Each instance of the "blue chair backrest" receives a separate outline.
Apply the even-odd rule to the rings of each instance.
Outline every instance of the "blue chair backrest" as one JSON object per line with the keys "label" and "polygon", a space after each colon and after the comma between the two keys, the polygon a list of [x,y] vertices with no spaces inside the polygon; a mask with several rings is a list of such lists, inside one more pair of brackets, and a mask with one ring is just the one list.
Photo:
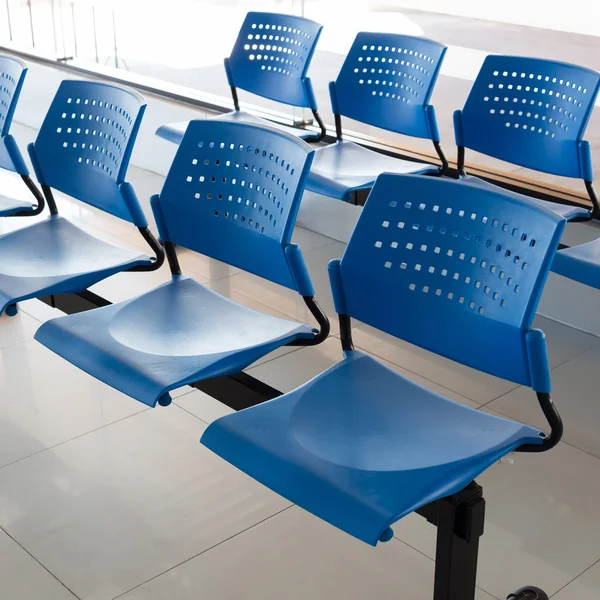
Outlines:
{"label": "blue chair backrest", "polygon": [[135,92],[108,84],[86,81],[62,81],[54,98],[35,142],[28,147],[39,182],[139,226],[145,226],[145,220],[132,188],[125,180],[126,172],[145,108],[143,98]]}
{"label": "blue chair backrest", "polygon": [[303,295],[312,295],[309,279],[298,247],[289,243],[314,151],[304,142],[291,135],[274,129],[235,122],[197,120],[190,123],[182,140],[160,195],[151,200],[161,239],[188,248],[298,291]]}
{"label": "blue chair backrest", "polygon": [[22,174],[27,174],[27,170],[14,141],[9,135],[10,127],[14,113],[27,71],[27,67],[24,62],[14,57],[4,55],[0,55],[0,167],[12,171],[16,171]]}
{"label": "blue chair backrest", "polygon": [[230,85],[279,102],[295,106],[316,109],[317,105],[307,72],[322,28],[320,24],[305,18],[282,14],[263,12],[249,12],[244,21],[230,57],[224,62]]}
{"label": "blue chair backrest", "polygon": [[429,102],[446,50],[445,46],[437,42],[423,38],[405,35],[361,32],[357,36],[346,58],[336,81],[330,84],[330,94],[334,113],[397,133],[440,141],[434,110]]}
{"label": "blue chair backrest", "polygon": [[519,201],[505,194],[455,180],[405,175],[382,174],[377,180],[337,270],[335,261],[330,267],[336,310],[416,345],[479,370],[526,385],[550,385],[543,333],[529,329],[537,304],[565,223],[564,219],[549,211]]}
{"label": "blue chair backrest", "polygon": [[593,177],[590,146],[582,139],[600,87],[600,74],[594,71],[565,63],[525,57],[491,55],[486,58],[470,92],[463,110],[455,112],[455,134],[457,144],[496,158],[531,169],[562,176],[581,178],[591,181]]}

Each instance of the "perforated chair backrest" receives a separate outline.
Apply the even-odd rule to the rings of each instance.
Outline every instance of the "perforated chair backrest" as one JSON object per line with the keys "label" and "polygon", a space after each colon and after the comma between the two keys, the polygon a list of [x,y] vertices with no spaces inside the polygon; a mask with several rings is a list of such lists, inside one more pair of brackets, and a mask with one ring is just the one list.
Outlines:
{"label": "perforated chair backrest", "polygon": [[30,153],[40,183],[51,187],[116,216],[142,226],[140,209],[136,199],[130,197],[128,184],[123,185],[130,158],[145,109],[143,98],[135,92],[108,84],[86,81],[63,81],[54,98]]}
{"label": "perforated chair backrest", "polygon": [[454,180],[406,175],[383,174],[377,179],[339,266],[341,290],[334,289],[336,309],[390,334],[438,354],[488,373],[526,385],[532,385],[526,339],[547,274],[564,226],[564,220],[553,212],[520,202],[506,195]]}
{"label": "perforated chair backrest", "polygon": [[457,144],[499,159],[528,168],[552,174],[589,180],[593,179],[590,145],[582,139],[600,87],[600,73],[570,64],[532,58],[490,55],[486,58],[470,92],[463,110],[455,112],[455,131]]}
{"label": "perforated chair backrest", "polygon": [[265,12],[249,12],[244,21],[230,57],[225,62],[230,85],[272,100],[295,106],[316,109],[316,103],[310,82],[306,76],[322,28],[320,24],[305,18],[288,15]]}
{"label": "perforated chair backrest", "polygon": [[440,141],[433,108],[428,104],[446,51],[446,46],[428,39],[405,35],[361,32],[357,36],[335,82],[330,85],[332,105],[335,113],[384,129],[407,135]]}
{"label": "perforated chair backrest", "polygon": [[306,274],[297,269],[297,246],[289,244],[306,178],[312,162],[313,152],[308,144],[291,135],[274,129],[235,122],[199,120],[190,123],[182,140],[159,197],[153,200],[153,208],[162,239],[206,255],[293,289],[300,291],[302,283],[299,279]]}
{"label": "perforated chair backrest", "polygon": [[12,156],[13,149],[9,148],[6,136],[9,135],[10,127],[27,71],[27,68],[24,62],[14,57],[4,55],[0,55],[0,167],[12,171],[18,170],[15,166],[15,161]]}

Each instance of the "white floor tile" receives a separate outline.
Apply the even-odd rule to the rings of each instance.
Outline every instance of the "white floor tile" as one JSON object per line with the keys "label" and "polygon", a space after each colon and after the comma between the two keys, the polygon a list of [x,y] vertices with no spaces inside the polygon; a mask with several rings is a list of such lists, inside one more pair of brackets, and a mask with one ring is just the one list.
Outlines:
{"label": "white floor tile", "polygon": [[[552,397],[563,419],[565,430],[563,441],[600,457],[600,404],[598,390],[598,366],[600,359],[600,341],[592,349],[553,369],[552,374]],[[519,388],[489,404],[489,408],[514,419],[547,430],[547,425],[534,393],[528,388]]]}
{"label": "white floor tile", "polygon": [[[0,194],[18,200],[31,203],[36,205],[37,202],[33,195],[27,187],[19,174],[3,169],[0,172]],[[20,216],[17,220],[24,220]]]}
{"label": "white floor tile", "polygon": [[0,594],[6,600],[77,600],[69,591],[4,532],[0,530]]}
{"label": "white floor tile", "polygon": [[[302,298],[298,293],[245,272],[241,272],[231,277],[229,281],[232,290],[257,300],[287,315],[294,320],[310,324],[315,322]],[[327,268],[328,262],[334,258],[342,258],[345,246],[339,242],[334,242],[303,253],[315,291],[315,298],[330,319],[332,333],[338,331],[337,316],[334,309]]]}
{"label": "white floor tile", "polygon": [[164,176],[130,165],[128,169],[126,180],[130,182],[134,189],[148,221],[151,226],[154,226],[154,217],[150,205],[150,199],[152,195],[160,193],[164,184],[165,178]]}
{"label": "white floor tile", "polygon": [[[254,310],[285,320],[293,320],[290,316],[262,302],[255,298],[247,296],[236,291],[231,285],[231,278],[225,278],[205,283],[207,286],[222,295],[236,302]],[[297,350],[298,346],[283,346],[265,356],[254,363],[249,368],[263,363]],[[304,323],[317,326],[312,317]]]}
{"label": "white floor tile", "polygon": [[32,225],[37,222],[45,220],[48,216],[47,210],[39,215],[27,217],[0,217],[0,234],[1,235]]}
{"label": "white floor tile", "polygon": [[[122,600],[163,600],[170,597],[179,600],[195,600],[202,598],[213,600],[230,600],[241,598],[248,600],[327,600],[333,599],[356,600],[375,598],[383,600],[431,600],[433,587],[433,562],[397,540],[374,548],[352,538],[296,507],[292,507],[228,541],[125,595]],[[494,600],[491,596],[479,590],[476,600]]]}
{"label": "white floor tile", "polygon": [[[340,340],[336,337],[331,337],[324,342],[317,346],[300,349],[292,353],[247,370],[249,374],[283,392],[288,392],[308,381],[341,360],[343,357]],[[435,383],[419,376],[383,359],[378,359],[384,364],[413,381],[433,391],[475,409],[478,405],[467,398]]]}
{"label": "white floor tile", "polygon": [[[386,334],[366,325],[357,325],[353,330],[353,338],[356,345],[372,353],[467,397],[480,404],[484,404],[516,388],[516,384],[485,374],[438,356]],[[533,326],[543,329],[547,336],[550,365],[555,366],[578,355],[592,347],[597,340],[592,336],[538,315]]]}
{"label": "white floor tile", "polygon": [[[76,222],[93,227],[117,238],[121,238],[130,234],[136,231],[135,226],[131,223],[114,216],[90,205],[84,202],[74,199],[59,192],[54,191],[54,195],[56,202],[59,214]],[[45,213],[47,217],[47,209]]]}
{"label": "white floor tile", "polygon": [[[483,487],[486,504],[486,518],[485,533],[481,540],[478,576],[478,585],[498,598],[505,598],[508,593],[525,585],[536,585],[552,595],[600,558],[600,513],[597,507],[597,499],[600,492],[600,460],[565,444],[560,445],[546,454],[517,454],[513,456],[514,463],[496,464],[477,479]],[[396,535],[410,545],[431,557],[435,555],[435,529],[423,519],[414,514],[392,526]]]}
{"label": "white floor tile", "polygon": [[588,570],[554,596],[553,600],[600,600],[600,561]]}
{"label": "white floor tile", "polygon": [[233,468],[198,443],[205,425],[175,405],[167,409],[149,410],[0,470],[0,525],[78,596],[85,600],[109,600],[234,535],[289,506],[287,502]]}
{"label": "white floor tile", "polygon": [[516,387],[516,384],[488,375],[439,356],[411,344],[401,341],[394,337],[366,325],[359,325],[353,328],[353,337],[355,345],[391,362],[469,398],[480,405],[487,402]]}
{"label": "white floor tile", "polygon": [[335,241],[335,240],[300,226],[296,224],[292,236],[292,242],[300,246],[303,253],[328,245]]}
{"label": "white floor tile", "polygon": [[[129,300],[135,297],[151,290],[171,280],[172,276],[167,264],[164,264],[158,271],[138,272],[125,272],[119,273],[101,281],[88,288],[92,292],[113,303]],[[201,283],[205,283],[205,279],[189,272],[188,275]]]}
{"label": "white floor tile", "polygon": [[597,309],[600,304],[600,290],[596,289],[554,273],[550,273],[545,285],[543,294],[538,308],[538,312],[552,318],[576,328],[591,333],[600,338],[600,314]]}
{"label": "white floor tile", "polygon": [[196,389],[190,393],[173,400],[176,404],[208,424],[212,423],[214,420],[235,412],[230,407],[209,395]]}
{"label": "white floor tile", "polygon": [[39,321],[38,325],[45,322],[50,319],[64,316],[64,313],[56,308],[53,308],[49,305],[35,298],[18,303],[18,307],[21,313],[25,313],[30,316]]}
{"label": "white floor tile", "polygon": [[598,343],[598,338],[594,336],[545,317],[537,314],[533,323],[533,327],[540,329],[545,333],[550,367],[553,368],[577,356],[590,349]]}
{"label": "white floor tile", "polygon": [[186,385],[186,386],[181,387],[171,391],[170,394],[173,399],[177,398],[192,392],[194,388]]}
{"label": "white floor tile", "polygon": [[[183,272],[191,271],[203,276],[212,281],[220,280],[235,274],[245,272],[240,269],[190,250],[183,248],[178,248],[177,251],[178,258]],[[333,243],[332,239],[296,226],[293,233],[292,241],[300,246],[303,253],[318,249]]]}
{"label": "white floor tile", "polygon": [[32,340],[0,351],[0,466],[15,461],[143,410],[144,406],[98,381],[54,354],[36,341]]}
{"label": "white floor tile", "polygon": [[10,317],[4,314],[0,315],[0,349],[5,349],[15,345],[32,339],[37,329],[42,323],[23,311],[18,311],[17,315]]}
{"label": "white floor tile", "polygon": [[214,281],[229,277],[234,274],[242,272],[240,269],[190,250],[179,247],[177,249],[177,255],[180,266],[183,273],[191,276],[192,273],[198,274],[206,280]]}

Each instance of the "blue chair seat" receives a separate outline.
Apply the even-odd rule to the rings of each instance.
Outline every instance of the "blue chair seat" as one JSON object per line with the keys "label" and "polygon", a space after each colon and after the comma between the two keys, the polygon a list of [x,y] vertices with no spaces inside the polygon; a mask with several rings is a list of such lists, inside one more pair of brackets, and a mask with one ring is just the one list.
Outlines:
{"label": "blue chair seat", "polygon": [[[233,111],[213,118],[222,121],[229,121],[240,122],[269,127],[285,132],[305,140],[316,140],[320,135],[297,127],[281,125],[253,115],[244,111]],[[189,123],[188,121],[168,124],[162,126],[156,131],[156,135],[168,141],[179,145]]]}
{"label": "blue chair seat", "polygon": [[185,276],[175,276],[170,282],[134,299],[91,311],[54,319],[42,325],[34,338],[83,370],[128,395],[152,407],[162,398],[161,404],[168,404],[168,391],[201,379],[236,373],[270,352],[298,338],[315,336],[310,327],[260,313],[231,301]]}
{"label": "blue chair seat", "polygon": [[[500,188],[503,193],[511,195],[521,200],[552,211],[569,221],[576,218],[589,218],[590,214],[589,210],[582,207],[563,204],[546,201]],[[474,176],[467,175],[462,177],[463,181],[485,188],[497,191],[500,187]]]}
{"label": "blue chair seat", "polygon": [[551,270],[554,272],[589,286],[600,289],[600,239],[583,244],[560,250],[556,253]]}
{"label": "blue chair seat", "polygon": [[47,219],[24,228],[0,236],[0,313],[8,306],[22,300],[47,294],[77,292],[113,274],[135,266],[151,263],[150,258],[145,254],[108,243],[89,234],[62,217],[52,216]]}
{"label": "blue chair seat", "polygon": [[8,216],[17,213],[17,212],[33,210],[34,204],[30,202],[25,201],[6,196],[0,194],[0,217],[4,216]]}
{"label": "blue chair seat", "polygon": [[344,360],[297,389],[271,401],[221,418],[208,427],[200,442],[231,463],[296,504],[361,540],[374,545],[395,521],[426,504],[461,490],[484,470],[523,443],[541,443],[538,430],[466,407],[421,387],[359,351],[345,353]]}
{"label": "blue chair seat", "polygon": [[378,176],[384,172],[407,174],[417,174],[436,173],[440,170],[433,165],[399,159],[378,153],[351,142],[343,141],[317,149],[306,187],[309,191],[340,199],[349,200],[351,192],[361,189],[371,188]]}

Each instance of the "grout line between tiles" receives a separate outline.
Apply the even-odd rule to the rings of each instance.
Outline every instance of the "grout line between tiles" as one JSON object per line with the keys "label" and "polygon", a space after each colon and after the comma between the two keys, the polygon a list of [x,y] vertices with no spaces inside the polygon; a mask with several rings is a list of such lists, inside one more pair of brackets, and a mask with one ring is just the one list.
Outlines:
{"label": "grout line between tiles", "polygon": [[114,597],[112,600],[116,600],[156,579],[169,572],[185,564],[223,544],[279,515],[293,507],[295,505],[291,504],[290,505],[246,528],[211,546],[208,548],[173,566],[128,590]]}
{"label": "grout line between tiles", "polygon": [[[431,557],[422,551],[415,547],[410,544],[398,536],[394,535],[394,539],[415,551],[423,556],[435,564],[435,559]],[[499,600],[498,598],[483,588],[478,585],[476,587],[488,595],[495,600]]]}
{"label": "grout line between tiles", "polygon": [[53,445],[42,449],[38,451],[10,462],[4,465],[0,466],[0,470],[28,459],[32,457],[57,448],[63,445],[90,434],[110,426],[141,414],[149,410],[153,410],[150,408],[146,408],[139,411],[95,428]]}
{"label": "grout line between tiles", "polygon": [[511,393],[512,393],[516,390],[522,387],[524,387],[520,385],[516,385],[515,387],[486,402],[482,404],[481,404],[479,408],[483,408],[488,407],[488,405]]}
{"label": "grout line between tiles", "polygon": [[193,392],[197,388],[194,388],[188,385],[187,387],[189,387],[189,390],[182,393],[175,397],[172,397],[172,401],[175,402],[180,398],[181,398]]}
{"label": "grout line between tiles", "polygon": [[192,416],[207,426],[211,424],[197,415],[191,412],[182,406],[177,403],[178,398],[172,401],[177,407],[191,416]]}
{"label": "grout line between tiles", "polygon": [[[551,372],[582,356],[588,352],[594,349],[595,343],[592,347],[588,348],[565,360],[557,364],[551,368]],[[501,394],[497,397],[481,405],[481,408],[488,406],[491,403],[513,392],[517,389],[524,386],[517,385],[516,387]]]}
{"label": "grout line between tiles", "polygon": [[[598,460],[600,460],[600,456],[597,455],[570,442],[566,441],[563,436],[558,444],[562,445],[566,445],[589,456]],[[500,410],[494,408],[493,411],[497,413],[503,417],[503,418],[511,420],[515,422],[522,423],[521,419],[516,419],[511,416],[506,414]],[[478,410],[485,408],[485,406],[482,406],[475,409]],[[518,453],[517,451],[514,452]]]}
{"label": "grout line between tiles", "polygon": [[559,589],[554,593],[550,596],[553,598],[559,594],[559,593],[578,579],[584,574],[591,569],[600,563],[600,559],[599,559],[588,567],[578,575]]}
{"label": "grout line between tiles", "polygon": [[0,347],[0,355],[5,351],[9,349],[13,349],[19,346],[30,343],[36,340],[33,337],[28,339],[17,342],[4,347]]}
{"label": "grout line between tiles", "polygon": [[[430,382],[448,391],[474,403],[480,408],[485,405],[479,401],[456,391],[434,380],[408,368],[374,352],[369,350],[364,349],[357,345],[354,345],[356,349],[394,365],[404,370],[413,374],[422,379]],[[329,336],[339,338],[337,334],[334,336]]]}
{"label": "grout line between tiles", "polygon": [[2,531],[29,556],[38,564],[54,579],[71,594],[75,599],[82,600],[80,596],[76,595],[70,588],[55,575],[42,563],[32,554],[7,531],[4,528],[0,527],[0,531]]}
{"label": "grout line between tiles", "polygon": [[[293,354],[301,350],[309,348],[311,346],[305,347],[300,346],[280,356],[274,357],[270,359],[261,362],[250,368],[246,371],[248,374],[252,374],[252,371],[276,360],[281,359],[285,357],[288,357]],[[331,337],[338,337],[336,336],[328,336]]]}

